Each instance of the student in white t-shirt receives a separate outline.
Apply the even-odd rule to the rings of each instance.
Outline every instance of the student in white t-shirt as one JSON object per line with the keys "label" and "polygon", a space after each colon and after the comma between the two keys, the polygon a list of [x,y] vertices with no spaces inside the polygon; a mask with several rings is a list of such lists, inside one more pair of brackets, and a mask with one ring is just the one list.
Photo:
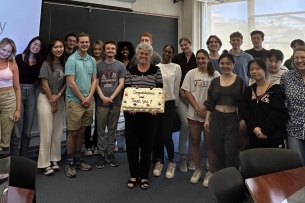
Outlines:
{"label": "student in white t-shirt", "polygon": [[204,129],[204,125],[206,112],[206,108],[203,104],[207,98],[207,94],[210,83],[213,79],[220,76],[219,72],[214,70],[212,63],[210,61],[208,52],[203,49],[199,49],[196,54],[196,58],[197,68],[189,71],[186,75],[181,88],[185,91],[186,96],[189,102],[187,118],[188,120],[190,130],[191,146],[194,161],[196,169],[191,178],[190,182],[195,184],[198,183],[202,173],[200,152],[201,133],[204,131],[205,144],[208,152],[209,170],[206,174],[203,183],[203,187],[208,187],[208,183],[214,169],[214,157],[211,145],[210,133]]}

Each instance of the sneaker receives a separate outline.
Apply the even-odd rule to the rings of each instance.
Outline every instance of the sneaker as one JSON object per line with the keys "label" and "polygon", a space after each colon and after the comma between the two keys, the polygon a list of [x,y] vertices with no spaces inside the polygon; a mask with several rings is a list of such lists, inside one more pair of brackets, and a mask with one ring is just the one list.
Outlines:
{"label": "sneaker", "polygon": [[180,156],[180,166],[179,167],[180,171],[185,172],[187,172],[187,160],[186,156]]}
{"label": "sneaker", "polygon": [[174,177],[175,173],[176,163],[170,162],[169,161],[167,170],[165,176],[165,177],[169,179]]}
{"label": "sneaker", "polygon": [[111,153],[107,155],[107,159],[105,160],[109,163],[110,163],[111,166],[115,167],[119,165],[113,154],[114,153]]}
{"label": "sneaker", "polygon": [[93,151],[93,155],[99,155],[99,153],[97,147],[95,147]]}
{"label": "sneaker", "polygon": [[123,151],[127,152],[125,151],[127,151],[126,142],[125,142],[123,147]]}
{"label": "sneaker", "polygon": [[196,169],[194,162],[194,160],[193,159],[189,159],[188,164],[188,170],[195,171]]}
{"label": "sneaker", "polygon": [[44,168],[43,169],[43,174],[47,176],[48,175],[52,174],[54,171],[49,165],[48,167]]}
{"label": "sneaker", "polygon": [[52,161],[51,164],[51,168],[54,170],[59,170],[60,168],[57,163],[58,162]]}
{"label": "sneaker", "polygon": [[161,174],[163,168],[163,164],[162,164],[159,162],[158,161],[155,165],[155,167],[153,171],[153,175],[157,177],[159,177]]}
{"label": "sneaker", "polygon": [[85,171],[87,171],[91,170],[91,166],[90,165],[83,162],[83,160],[81,160],[75,163],[75,168],[78,169]]}
{"label": "sneaker", "polygon": [[120,151],[119,150],[116,144],[113,151],[116,152]]}
{"label": "sneaker", "polygon": [[69,163],[71,164],[66,165],[65,169],[66,175],[67,177],[74,178],[76,177],[76,173],[75,166],[73,163]]}
{"label": "sneaker", "polygon": [[201,178],[202,170],[203,169],[196,169],[193,174],[190,180],[191,183],[196,184],[198,183],[200,178]]}
{"label": "sneaker", "polygon": [[206,161],[206,169],[209,170],[209,163],[210,162]]}
{"label": "sneaker", "polygon": [[205,187],[209,187],[208,186],[209,181],[213,174],[212,173],[208,171],[205,176],[204,181],[203,179],[203,184],[201,184]]}
{"label": "sneaker", "polygon": [[93,155],[92,152],[91,148],[87,148],[84,154],[86,156],[92,156]]}
{"label": "sneaker", "polygon": [[105,164],[105,156],[103,155],[99,155],[98,162],[97,160],[95,167],[96,165],[96,168],[100,169],[104,168]]}

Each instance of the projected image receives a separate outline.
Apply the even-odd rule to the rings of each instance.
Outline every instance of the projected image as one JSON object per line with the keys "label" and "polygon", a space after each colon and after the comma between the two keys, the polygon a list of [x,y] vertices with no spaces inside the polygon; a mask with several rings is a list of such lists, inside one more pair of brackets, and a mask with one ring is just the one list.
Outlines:
{"label": "projected image", "polygon": [[22,53],[24,50],[28,42],[34,37],[39,35],[40,19],[41,12],[42,0],[1,0],[0,13],[0,39],[7,37],[12,39],[16,43],[17,49],[17,53]]}

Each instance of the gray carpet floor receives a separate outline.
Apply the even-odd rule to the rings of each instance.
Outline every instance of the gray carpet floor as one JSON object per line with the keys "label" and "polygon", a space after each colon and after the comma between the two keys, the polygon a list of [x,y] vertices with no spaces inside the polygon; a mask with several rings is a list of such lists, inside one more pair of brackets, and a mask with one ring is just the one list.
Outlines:
{"label": "gray carpet floor", "polygon": [[[162,176],[153,178],[151,169],[149,180],[150,184],[150,189],[143,191],[138,184],[134,189],[129,189],[127,186],[127,182],[129,178],[129,172],[126,152],[123,152],[121,148],[115,155],[120,165],[117,167],[112,167],[108,164],[102,169],[98,169],[94,167],[94,164],[97,159],[97,156],[84,157],[84,160],[93,166],[91,171],[83,171],[77,170],[77,178],[69,178],[65,176],[64,168],[65,162],[65,156],[62,157],[62,161],[59,162],[61,169],[50,176],[43,175],[41,171],[38,171],[36,187],[38,203],[64,203],[68,202],[79,203],[99,203],[104,202],[127,203],[138,203],[142,202],[149,203],[156,202],[179,203],[198,202],[211,203],[215,202],[208,188],[204,188],[202,185],[203,178],[198,184],[191,184],[189,180],[193,172],[192,171],[182,172],[178,169],[179,163],[177,163],[177,167],[174,179],[166,179],[164,175],[167,167],[163,168]],[[178,160],[178,155],[176,155],[175,160]],[[205,158],[203,157],[203,163],[205,163]],[[167,165],[167,160],[164,164]]]}

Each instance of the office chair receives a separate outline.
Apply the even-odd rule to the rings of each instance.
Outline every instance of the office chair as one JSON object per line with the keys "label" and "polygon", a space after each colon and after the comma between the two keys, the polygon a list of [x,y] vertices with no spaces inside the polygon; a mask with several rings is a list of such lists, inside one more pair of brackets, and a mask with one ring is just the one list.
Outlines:
{"label": "office chair", "polygon": [[246,150],[240,153],[241,169],[241,174],[244,179],[255,177],[268,174],[282,171],[297,168],[303,166],[302,162],[297,152],[288,149],[270,148],[258,148],[254,149]]}
{"label": "office chair", "polygon": [[[9,186],[17,187],[21,188],[30,189],[35,191],[36,182],[37,164],[35,161],[22,157],[19,157],[11,156],[10,165]],[[37,202],[36,201],[36,191],[35,193],[33,203]]]}
{"label": "office chair", "polygon": [[212,195],[217,203],[242,203],[245,195],[244,181],[240,173],[237,169],[233,167],[229,167],[221,170],[214,173],[209,182],[209,189],[212,194]]}

